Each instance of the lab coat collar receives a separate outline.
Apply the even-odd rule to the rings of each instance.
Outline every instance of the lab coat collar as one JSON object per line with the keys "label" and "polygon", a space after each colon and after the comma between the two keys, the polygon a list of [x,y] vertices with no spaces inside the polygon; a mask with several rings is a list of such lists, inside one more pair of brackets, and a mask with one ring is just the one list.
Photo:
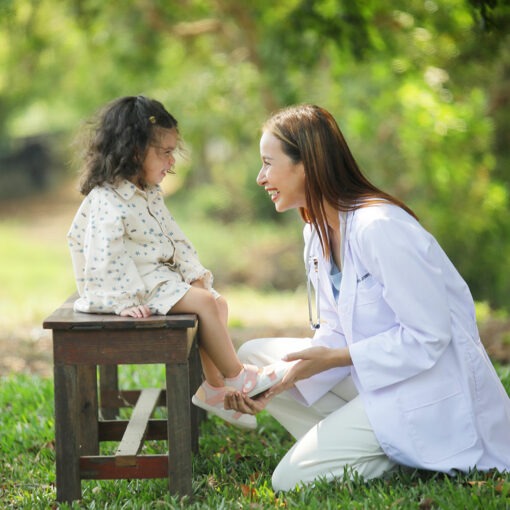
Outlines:
{"label": "lab coat collar", "polygon": [[[311,241],[313,244],[310,248],[311,253],[320,254],[321,263],[319,265],[319,277],[323,294],[329,302],[331,307],[340,311],[347,301],[346,297],[354,295],[355,287],[353,289],[347,273],[347,286],[345,281],[345,271],[344,267],[341,268],[342,274],[342,280],[340,286],[339,298],[337,303],[330,283],[331,261],[325,258],[323,254],[318,235],[313,235]],[[346,263],[350,258],[347,257],[349,246],[348,240],[349,236],[349,231],[353,213],[352,212],[344,213],[339,211],[340,228],[345,237],[343,241],[344,260],[343,263],[347,268],[351,265]],[[352,325],[352,313],[348,321]],[[354,277],[354,282],[357,280]],[[343,226],[345,222],[345,229]]]}
{"label": "lab coat collar", "polygon": [[355,211],[340,214],[340,221],[345,221],[344,238],[343,242],[344,258],[342,270],[342,279],[340,287],[339,296],[337,307],[338,312],[341,322],[344,335],[348,344],[352,343],[352,330],[354,303],[357,282],[356,273],[352,258],[350,243],[350,231],[352,226],[352,222]]}

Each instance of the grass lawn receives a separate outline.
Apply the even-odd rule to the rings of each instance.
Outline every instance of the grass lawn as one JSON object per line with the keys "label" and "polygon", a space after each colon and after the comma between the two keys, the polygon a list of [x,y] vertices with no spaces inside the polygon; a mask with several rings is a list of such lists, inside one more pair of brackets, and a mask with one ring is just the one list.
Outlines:
{"label": "grass lawn", "polygon": [[[199,454],[194,459],[193,496],[189,498],[170,497],[165,480],[99,481],[82,481],[83,499],[70,505],[55,503],[55,465],[52,379],[35,376],[15,374],[0,378],[0,497],[1,507],[32,510],[76,508],[85,509],[154,509],[177,508],[212,509],[277,508],[300,509],[439,509],[510,509],[510,474],[476,473],[451,478],[441,474],[402,470],[383,480],[365,481],[358,479],[351,481],[319,482],[314,487],[300,488],[283,494],[275,494],[271,487],[271,474],[279,460],[292,444],[292,439],[280,425],[265,413],[258,416],[258,431],[241,431],[215,418],[209,419],[202,425]],[[156,385],[162,382],[163,371],[158,369],[122,367],[121,382],[123,387],[134,387],[139,384]],[[510,387],[510,371],[504,368],[500,373],[506,387]],[[164,444],[154,442],[147,446],[148,451],[160,451]]]}

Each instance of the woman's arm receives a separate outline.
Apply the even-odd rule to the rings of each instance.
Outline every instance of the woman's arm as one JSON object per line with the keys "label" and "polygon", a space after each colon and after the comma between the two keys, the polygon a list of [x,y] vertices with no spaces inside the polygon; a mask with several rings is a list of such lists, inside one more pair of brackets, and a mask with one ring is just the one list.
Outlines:
{"label": "woman's arm", "polygon": [[[316,374],[332,368],[350,366],[352,363],[348,347],[338,348],[331,348],[316,346],[301,351],[287,354],[283,359],[286,361],[294,361],[299,360],[298,363],[294,364],[286,374],[280,384],[286,387],[283,389],[288,389],[294,385],[297,381],[308,378]],[[272,389],[268,391],[271,395]]]}
{"label": "woman's arm", "polygon": [[[374,390],[403,381],[431,368],[444,352],[452,337],[451,313],[446,278],[452,274],[451,265],[433,237],[405,213],[394,206],[387,206],[381,213],[379,208],[367,208],[358,214],[358,225],[350,247],[361,262],[373,281],[381,289],[379,298],[361,306],[361,284],[356,297],[358,306],[355,310],[354,320],[365,320],[377,324],[377,320],[385,319],[385,327],[380,329],[374,327],[369,335],[355,339],[350,347],[350,354],[361,386],[368,391]],[[455,285],[460,283],[459,277]]]}
{"label": "woman's arm", "polygon": [[275,396],[293,387],[297,381],[308,378],[316,374],[332,368],[348,366],[352,364],[348,347],[334,349],[325,347],[316,346],[297,352],[287,354],[283,359],[288,362],[299,360],[298,363],[293,364],[280,383],[274,386],[267,391],[253,399],[240,392],[236,392],[228,393],[225,398],[225,409],[234,409],[240,412],[250,414],[256,414],[264,409],[269,401]]}

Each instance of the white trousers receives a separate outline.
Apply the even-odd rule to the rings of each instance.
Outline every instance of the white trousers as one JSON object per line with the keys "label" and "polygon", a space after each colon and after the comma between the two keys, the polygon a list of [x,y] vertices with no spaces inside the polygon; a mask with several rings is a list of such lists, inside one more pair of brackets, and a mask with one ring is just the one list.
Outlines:
{"label": "white trousers", "polygon": [[[378,442],[366,414],[364,408],[350,375],[309,408],[298,401],[288,391],[278,395],[267,405],[267,411],[285,427],[297,440],[280,462],[273,474],[272,483],[275,491],[293,489],[298,485],[311,483],[319,479],[329,480],[356,472],[366,479],[379,477],[397,465],[387,457]],[[281,360],[284,354],[301,350],[311,346],[311,340],[306,338],[264,338],[249,341],[241,346],[238,353],[242,362],[262,366]]]}

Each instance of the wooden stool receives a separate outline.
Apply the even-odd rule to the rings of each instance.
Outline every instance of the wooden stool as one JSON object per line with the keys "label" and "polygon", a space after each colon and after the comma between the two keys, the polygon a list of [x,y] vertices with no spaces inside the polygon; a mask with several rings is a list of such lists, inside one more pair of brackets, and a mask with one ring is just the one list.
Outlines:
{"label": "wooden stool", "polygon": [[[72,296],[44,322],[42,327],[52,330],[54,367],[55,432],[57,501],[70,501],[81,498],[81,479],[112,479],[167,478],[171,493],[191,494],[192,472],[192,452],[198,449],[199,424],[205,414],[190,403],[190,398],[201,382],[201,370],[196,339],[197,317],[193,314],[159,316],[137,319],[112,315],[85,314],[72,311],[76,296]],[[145,389],[130,391],[118,391],[117,367],[122,364],[166,364],[166,389]],[[139,455],[144,439],[168,440],[168,453],[160,455]],[[121,441],[114,456],[100,455],[100,441]],[[129,421],[115,419],[118,408],[127,405],[135,405]],[[152,412],[157,405],[166,405],[168,418],[164,420],[151,419]]]}

